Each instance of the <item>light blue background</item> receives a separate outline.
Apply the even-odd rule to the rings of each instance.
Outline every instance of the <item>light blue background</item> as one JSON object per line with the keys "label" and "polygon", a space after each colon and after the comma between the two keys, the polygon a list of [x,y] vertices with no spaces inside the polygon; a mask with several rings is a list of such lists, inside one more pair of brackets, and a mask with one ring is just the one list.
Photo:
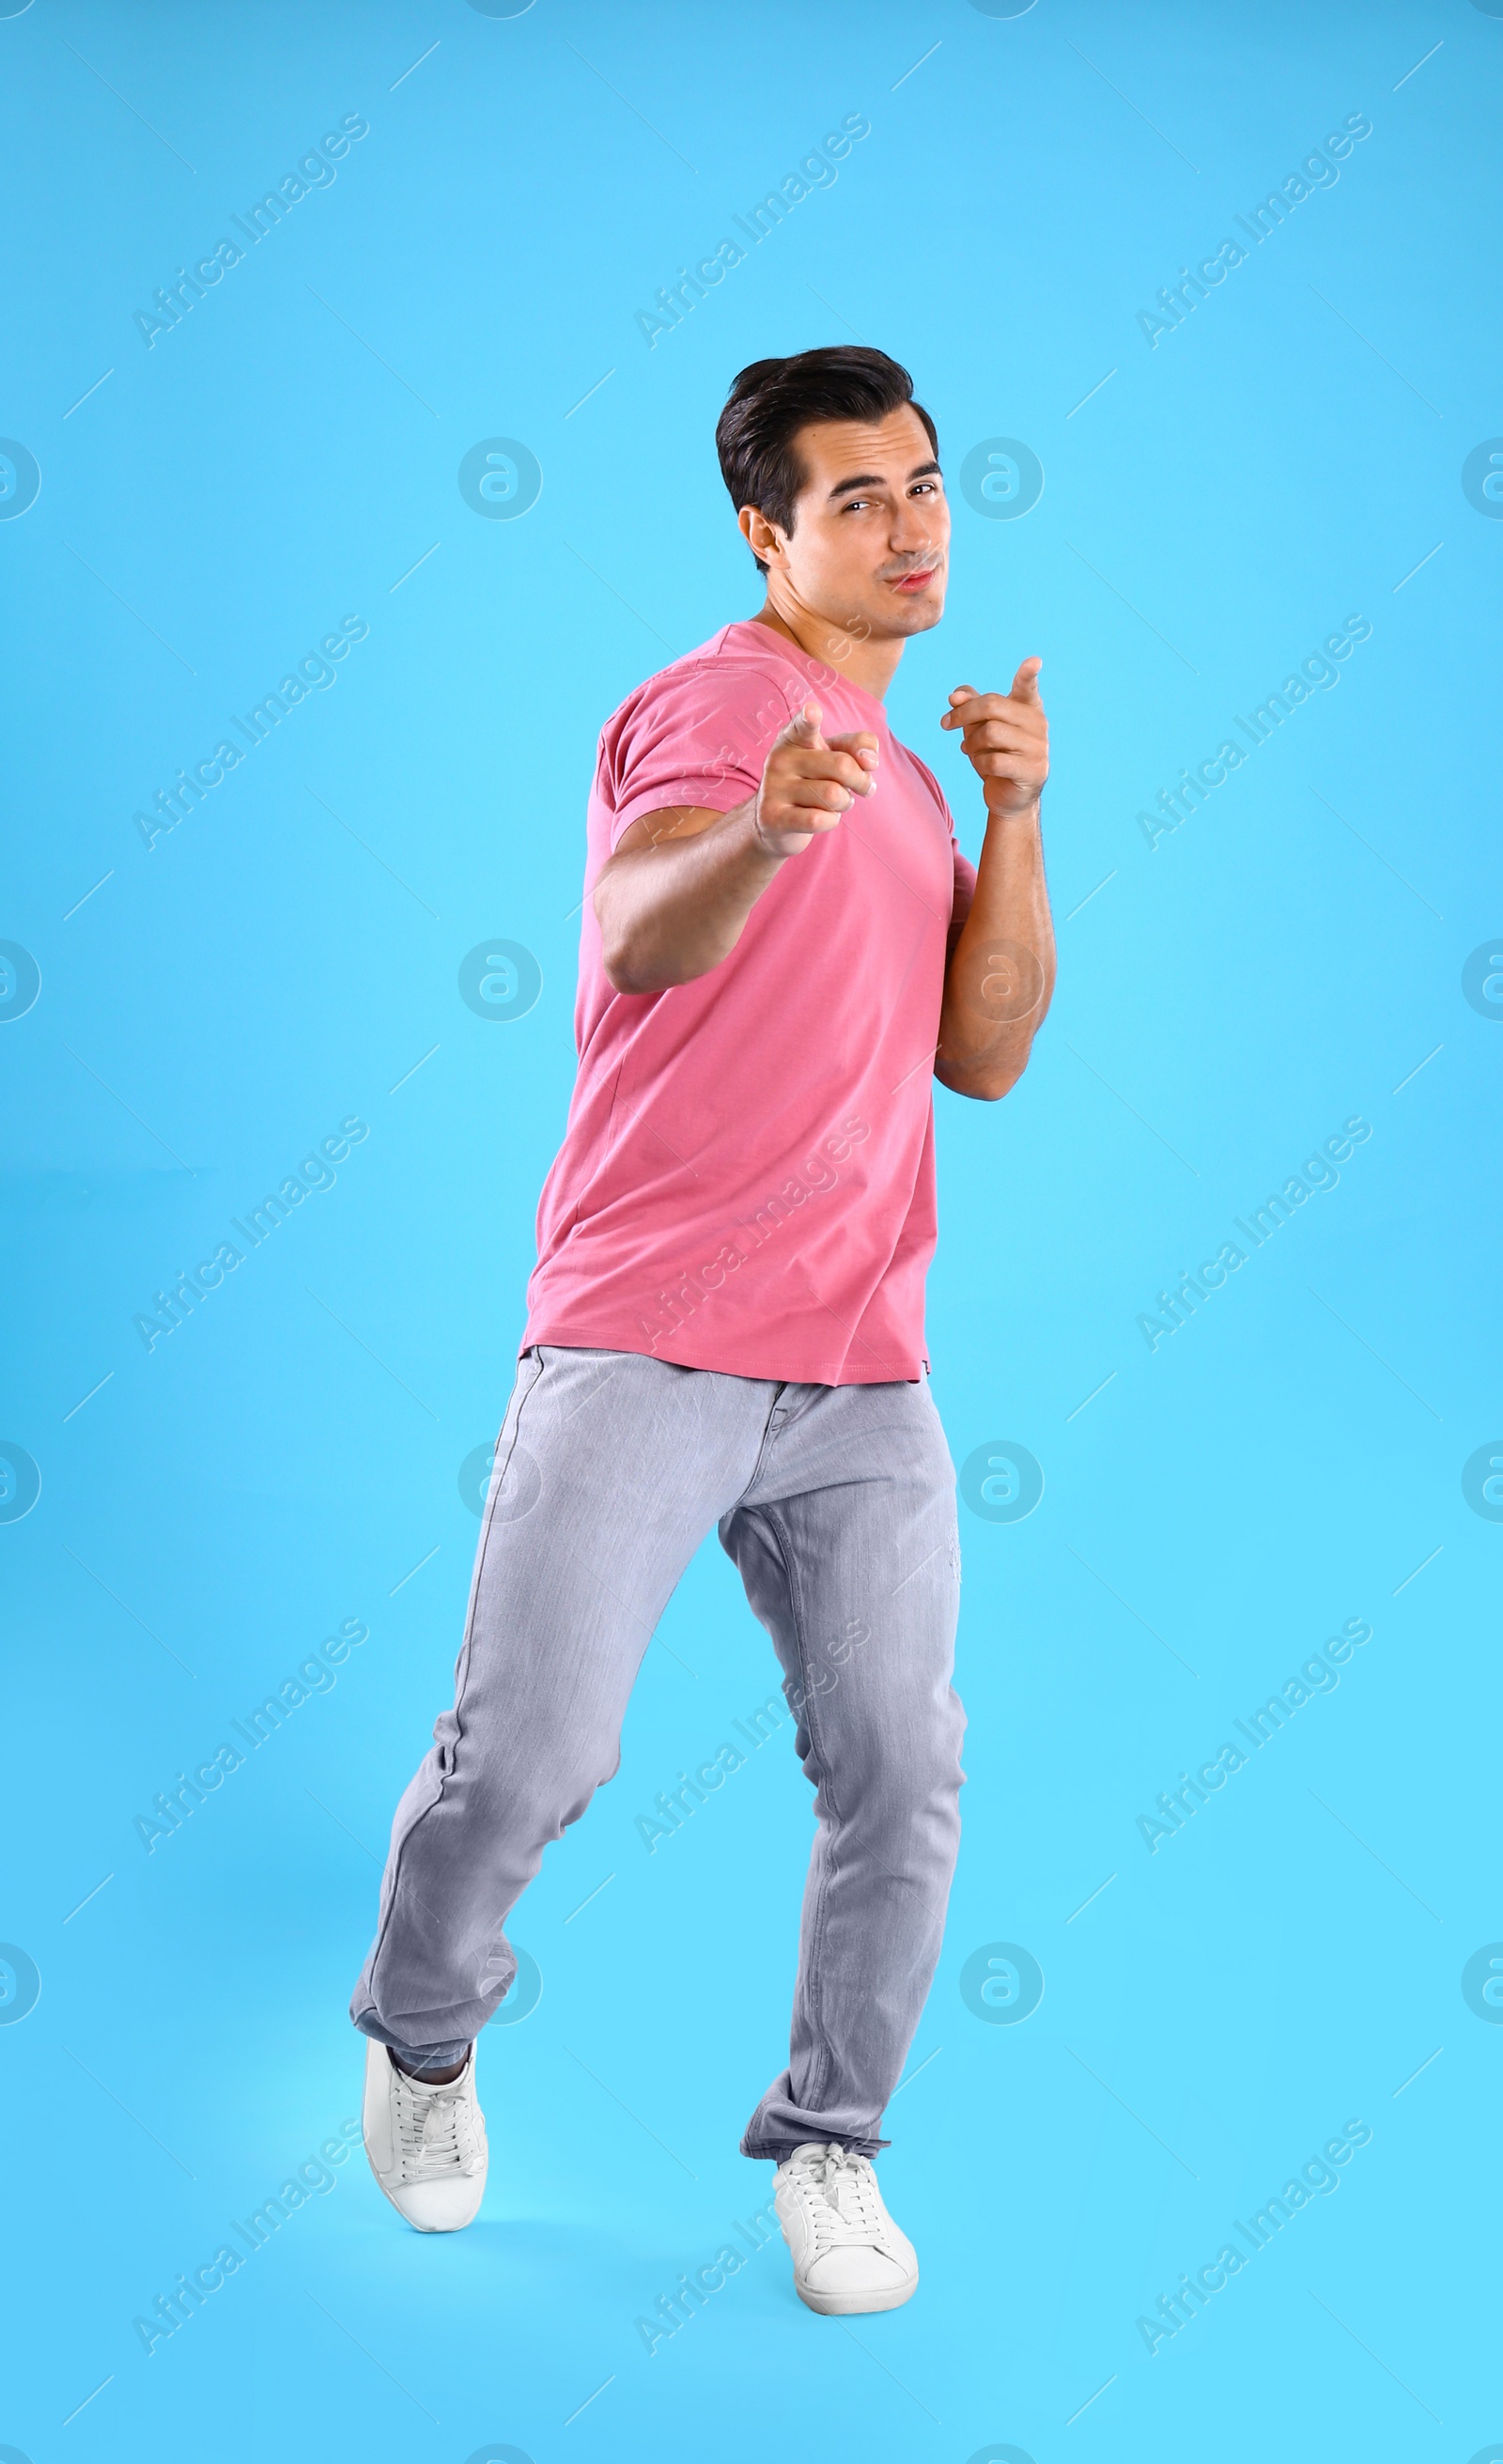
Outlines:
{"label": "light blue background", "polygon": [[[1497,1438],[1495,1082],[1503,1027],[1462,998],[1466,958],[1496,932],[1497,573],[1503,531],[1462,495],[1466,454],[1503,429],[1496,264],[1503,20],[1465,0],[1203,7],[1045,0],[1015,21],[952,0],[745,10],[542,0],[514,22],[453,0],[301,8],[36,3],[0,29],[9,326],[0,428],[36,456],[41,494],[1,531],[14,789],[1,929],[40,965],[40,997],[5,1026],[11,1360],[1,1434],[41,1467],[39,1502],[0,1532],[11,1606],[1,1933],[37,1963],[41,1998],[1,2034],[14,2276],[0,2434],[30,2459],[530,2456],[1123,2459],[1348,2455],[1460,2464],[1496,2442],[1500,2029],[1463,2001],[1463,1963],[1503,1933],[1496,1853],[1498,1528],[1463,1500],[1462,1463]],[[713,1543],[676,1596],[630,1707],[621,1775],[548,1860],[513,1928],[544,1979],[538,2008],[481,2048],[494,2163],[481,2222],[451,2242],[406,2233],[356,2160],[149,2359],[130,2324],[358,2109],[359,2048],[345,2022],[391,1809],[448,1692],[476,1529],[457,1475],[503,1413],[542,1177],[565,1115],[585,798],[600,722],[643,675],[757,603],[712,454],[715,413],[745,361],[857,335],[911,366],[952,472],[988,437],[1027,441],[1047,480],[1026,519],[985,520],[957,495],[950,614],[908,653],[890,706],[978,841],[979,794],[938,717],[953,683],[1000,686],[1036,650],[1056,749],[1046,817],[1060,987],[1026,1081],[1000,1110],[938,1096],[943,1237],[930,1285],[934,1383],[958,1462],[994,1439],[1028,1448],[1047,1485],[1026,1521],[964,1520],[965,1837],[948,1938],[882,2175],[925,2272],[909,2308],[847,2327],[804,2313],[774,2245],[649,2358],[633,2322],[768,2195],[735,2137],[783,2054],[809,1804],[785,1728],[651,1858],[632,1820],[774,1689],[774,1661]],[[193,820],[147,849],[130,817],[350,612],[370,633]],[[1137,1822],[1349,1617],[1374,1628],[1343,1677],[1153,1856]],[[1372,636],[1193,821],[1151,850],[1135,816],[1354,613]],[[1134,2324],[1352,2117],[1373,2133],[1340,2178],[1152,2359]],[[371,1629],[340,1676],[149,1856],[134,1821],[346,1617]],[[1373,1135],[1228,1286],[1150,1353],[1136,1317],[1354,1114]],[[132,1318],[351,1113],[370,1134],[232,1279],[147,1353]],[[131,319],[346,113],[370,130],[315,193],[150,349]],[[1373,134],[1181,327],[1150,348],[1137,316],[1351,113]],[[850,112],[871,136],[653,349],[634,316]],[[496,434],[528,444],[544,484],[522,519],[480,520],[458,495],[461,456]],[[1028,1949],[1047,1984],[1026,2022],[985,2025],[961,1997],[964,1961],[996,1941]],[[542,997],[512,1024],[463,1005],[459,962],[491,935],[537,954]]]}

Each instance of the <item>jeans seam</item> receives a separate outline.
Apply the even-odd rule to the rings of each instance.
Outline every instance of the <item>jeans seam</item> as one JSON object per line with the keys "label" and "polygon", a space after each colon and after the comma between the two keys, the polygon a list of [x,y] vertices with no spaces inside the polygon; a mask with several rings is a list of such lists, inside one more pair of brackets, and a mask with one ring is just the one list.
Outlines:
{"label": "jeans seam", "polygon": [[[816,1787],[825,1793],[832,1819],[832,1830],[838,1830],[841,1818],[835,1800],[827,1753],[815,1721],[808,1671],[803,1613],[796,1581],[797,1555],[785,1528],[771,1506],[762,1509],[778,1548],[785,1573],[803,1699],[803,1710],[818,1772]],[[810,1932],[807,1982],[818,1997],[815,2031],[816,2061],[808,2101],[811,2109],[823,2101],[829,2081],[829,2049],[821,1978],[829,1887],[833,1879],[829,1859],[822,1865]]]}
{"label": "jeans seam", "polygon": [[[494,1520],[496,1504],[519,1439],[520,1420],[524,1409],[541,1383],[546,1366],[539,1347],[537,1375],[518,1402],[510,1447],[498,1477],[494,1460],[471,1608],[467,1617],[454,1697],[455,1736],[454,1756],[463,1737],[461,1710],[468,1675],[475,1615]],[[370,1992],[373,2003],[378,1967],[397,1903],[404,1861],[413,1837],[423,1822],[442,1803],[450,1772],[440,1768],[438,1791],[410,1825],[392,1859],[390,1891],[369,1964]]]}
{"label": "jeans seam", "polygon": [[493,1471],[486,1503],[485,1520],[474,1582],[474,1595],[468,1615],[455,1687],[454,1711],[457,1731],[454,1743],[454,1757],[463,1739],[462,1706],[468,1681],[475,1619],[497,1502],[519,1441],[520,1421],[526,1406],[541,1385],[547,1366],[542,1346],[537,1348],[538,1372],[524,1394],[519,1397],[513,1426],[512,1441],[503,1464],[497,1466],[493,1460]]}

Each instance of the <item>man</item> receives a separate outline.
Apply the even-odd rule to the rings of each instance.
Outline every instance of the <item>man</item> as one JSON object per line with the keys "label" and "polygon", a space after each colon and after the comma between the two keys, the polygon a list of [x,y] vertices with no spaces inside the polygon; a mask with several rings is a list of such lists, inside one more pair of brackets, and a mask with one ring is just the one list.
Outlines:
{"label": "man", "polygon": [[956,687],[944,716],[984,785],[986,841],[973,872],[931,772],[889,733],[881,703],[908,638],[940,620],[951,535],[933,425],[901,368],[876,350],[839,347],[758,363],[738,377],[717,430],[721,468],[767,602],[637,690],[604,728],[591,800],[578,1002],[579,1076],[564,1144],[545,1184],[518,1381],[497,1447],[453,1702],[396,1813],[377,1938],[351,2006],[367,2043],[365,2140],[380,2187],[418,2230],[453,2231],[477,2211],[487,2166],[474,2047],[516,1969],[502,1925],[543,1854],[616,1770],[625,1703],[652,1631],[694,1551],[714,1525],[778,1654],[816,1815],[788,2061],[750,2119],[741,2150],[777,2163],[776,2197],[801,2299],[825,2314],[891,2309],[916,2289],[917,2256],[884,2207],[871,2160],[936,1968],[957,1844],[962,1712],[950,1683],[960,1575],[952,1466],[924,1375],[922,1283],[936,1239],[931,1075],[960,1094],[994,1101],[1016,1082],[1050,1000],[1054,961],[1038,821],[1049,749],[1032,658],[1006,694]]}

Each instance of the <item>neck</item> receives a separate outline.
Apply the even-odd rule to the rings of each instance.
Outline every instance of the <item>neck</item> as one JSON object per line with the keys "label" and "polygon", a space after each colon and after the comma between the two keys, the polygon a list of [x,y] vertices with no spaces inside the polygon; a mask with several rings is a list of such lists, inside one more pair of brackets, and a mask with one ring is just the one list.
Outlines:
{"label": "neck", "polygon": [[807,654],[834,669],[841,677],[860,687],[877,700],[883,699],[900,660],[904,645],[903,638],[855,638],[851,632],[814,610],[797,604],[778,605],[769,590],[768,600],[753,620],[796,644]]}

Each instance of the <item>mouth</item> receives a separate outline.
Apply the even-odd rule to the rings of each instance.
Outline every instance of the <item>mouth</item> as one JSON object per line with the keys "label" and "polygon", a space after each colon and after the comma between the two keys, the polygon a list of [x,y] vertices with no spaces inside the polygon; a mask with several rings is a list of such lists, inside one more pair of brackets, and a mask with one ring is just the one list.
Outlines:
{"label": "mouth", "polygon": [[937,567],[929,567],[906,573],[895,579],[890,586],[905,595],[916,595],[929,586],[936,578]]}

